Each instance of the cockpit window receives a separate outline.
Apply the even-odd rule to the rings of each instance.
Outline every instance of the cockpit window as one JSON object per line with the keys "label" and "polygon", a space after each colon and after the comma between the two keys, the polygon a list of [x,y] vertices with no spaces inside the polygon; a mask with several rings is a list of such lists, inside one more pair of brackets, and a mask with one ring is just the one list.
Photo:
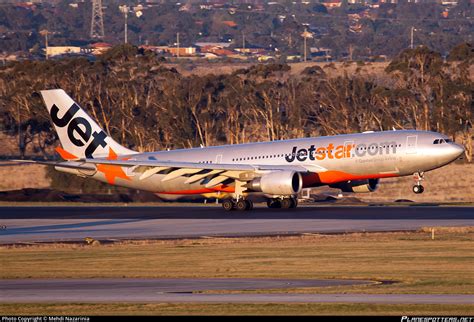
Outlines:
{"label": "cockpit window", "polygon": [[450,143],[453,142],[452,139],[435,139],[433,143],[434,144]]}

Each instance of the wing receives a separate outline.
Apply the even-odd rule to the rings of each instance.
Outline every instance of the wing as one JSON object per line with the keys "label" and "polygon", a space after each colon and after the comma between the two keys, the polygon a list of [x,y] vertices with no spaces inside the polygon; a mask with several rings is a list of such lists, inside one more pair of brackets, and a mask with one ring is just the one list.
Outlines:
{"label": "wing", "polygon": [[54,166],[58,168],[67,168],[80,170],[91,175],[96,172],[98,165],[106,165],[124,167],[127,173],[132,173],[139,174],[139,180],[144,180],[158,173],[167,174],[161,179],[163,183],[182,176],[187,176],[185,183],[194,183],[206,179],[206,188],[211,188],[220,184],[228,179],[237,180],[243,182],[249,181],[266,173],[276,171],[294,171],[302,173],[312,172],[317,173],[328,171],[324,168],[316,165],[300,164],[302,165],[265,165],[243,164],[212,164],[192,162],[148,160],[110,160],[102,159],[86,159],[79,161],[44,161],[22,160],[12,160],[10,161],[21,163],[34,163]]}
{"label": "wing", "polygon": [[206,187],[212,187],[219,184],[229,178],[242,181],[248,181],[267,172],[276,171],[293,171],[305,173],[306,172],[323,172],[327,170],[322,167],[314,165],[268,165],[234,164],[218,164],[189,162],[148,160],[144,161],[138,160],[118,160],[96,159],[85,159],[86,164],[100,164],[120,166],[129,168],[128,172],[132,171],[136,173],[141,173],[139,179],[143,180],[159,172],[168,173],[163,177],[162,182],[169,181],[181,176],[188,176],[186,183],[193,183],[206,178],[212,179],[206,185]]}

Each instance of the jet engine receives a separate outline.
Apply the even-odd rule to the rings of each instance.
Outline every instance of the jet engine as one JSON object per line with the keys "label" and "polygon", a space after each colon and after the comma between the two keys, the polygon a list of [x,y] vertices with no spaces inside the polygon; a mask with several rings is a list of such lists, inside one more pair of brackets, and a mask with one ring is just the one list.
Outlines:
{"label": "jet engine", "polygon": [[296,194],[300,192],[302,188],[302,179],[301,174],[295,171],[275,171],[263,175],[263,176],[254,179],[247,184],[247,188],[258,192],[262,192],[266,194],[277,195],[292,195]]}
{"label": "jet engine", "polygon": [[379,179],[368,179],[366,180],[359,180],[349,181],[341,183],[330,185],[331,188],[338,188],[345,192],[364,193],[371,192],[375,191],[378,187]]}

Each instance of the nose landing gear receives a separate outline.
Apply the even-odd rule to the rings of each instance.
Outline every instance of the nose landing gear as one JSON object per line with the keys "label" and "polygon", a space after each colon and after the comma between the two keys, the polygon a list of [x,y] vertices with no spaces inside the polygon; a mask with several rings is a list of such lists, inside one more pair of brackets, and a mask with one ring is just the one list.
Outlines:
{"label": "nose landing gear", "polygon": [[415,184],[412,188],[412,191],[416,194],[420,194],[424,192],[424,188],[422,184],[421,186],[421,183],[424,179],[424,173],[422,172],[417,172],[415,173],[414,173],[413,177],[416,183]]}

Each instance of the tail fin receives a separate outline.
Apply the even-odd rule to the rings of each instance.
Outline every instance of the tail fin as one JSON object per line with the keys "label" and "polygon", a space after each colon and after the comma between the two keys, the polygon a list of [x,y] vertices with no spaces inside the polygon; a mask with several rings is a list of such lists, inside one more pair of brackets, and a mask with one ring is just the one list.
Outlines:
{"label": "tail fin", "polygon": [[137,153],[120,145],[105,133],[93,119],[61,89],[53,89],[40,91],[60,140],[63,149],[56,149],[64,159],[76,159],[106,157],[112,155],[124,155]]}

